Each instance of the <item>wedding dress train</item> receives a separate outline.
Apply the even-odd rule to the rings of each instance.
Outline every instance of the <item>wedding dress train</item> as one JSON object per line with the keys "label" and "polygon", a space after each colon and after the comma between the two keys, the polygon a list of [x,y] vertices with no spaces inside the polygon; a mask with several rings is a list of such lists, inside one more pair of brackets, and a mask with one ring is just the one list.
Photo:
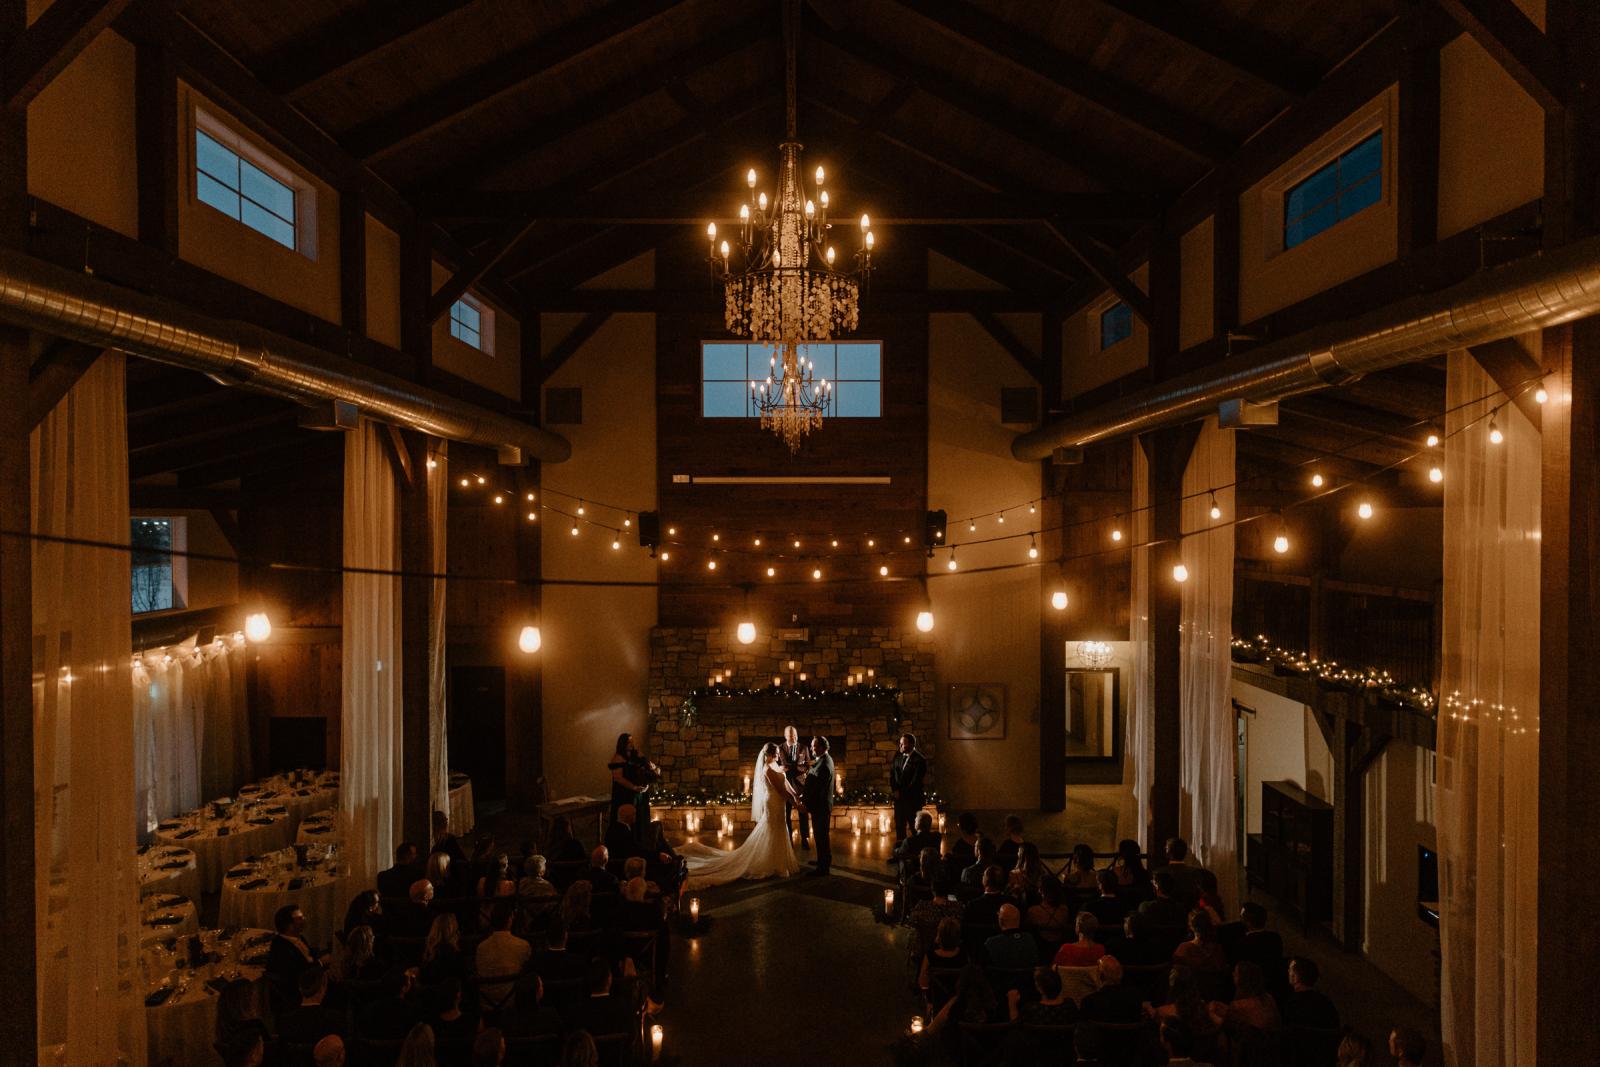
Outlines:
{"label": "wedding dress train", "polygon": [[794,875],[801,867],[784,821],[785,797],[782,772],[769,765],[762,774],[754,776],[753,814],[755,818],[755,828],[743,843],[731,851],[719,849],[695,842],[686,844],[676,851],[687,861],[688,873],[684,889],[695,890],[744,879],[751,880]]}

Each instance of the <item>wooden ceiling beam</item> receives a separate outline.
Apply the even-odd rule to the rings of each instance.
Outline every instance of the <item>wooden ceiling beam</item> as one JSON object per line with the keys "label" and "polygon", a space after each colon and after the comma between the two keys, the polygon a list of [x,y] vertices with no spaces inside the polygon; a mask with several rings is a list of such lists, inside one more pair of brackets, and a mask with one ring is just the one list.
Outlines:
{"label": "wooden ceiling beam", "polygon": [[471,288],[482,280],[529,237],[539,224],[537,217],[523,220],[509,229],[483,256],[475,255],[452,275],[430,298],[427,313],[429,324],[435,323],[459,299]]}
{"label": "wooden ceiling beam", "polygon": [[1534,395],[1537,385],[1533,384],[1542,377],[1542,367],[1519,337],[1512,337],[1471,347],[1469,352],[1503,393],[1506,400],[1524,414],[1536,429],[1542,429],[1542,409]]}
{"label": "wooden ceiling beam", "polygon": [[5,107],[14,114],[23,112],[34,98],[120,16],[132,0],[53,0],[49,7],[12,43],[0,60]]}
{"label": "wooden ceiling beam", "polygon": [[253,432],[219,444],[215,435],[194,443],[176,442],[171,446],[129,458],[129,478],[136,479],[167,473],[176,473],[209,468],[276,450],[305,444],[312,433],[292,424],[293,412],[285,414],[291,424],[275,431]]}
{"label": "wooden ceiling beam", "polygon": [[[708,283],[703,288],[689,291],[670,289],[631,290],[615,289],[554,289],[535,294],[531,303],[539,310],[552,313],[586,313],[600,311],[620,313],[698,312],[716,314],[722,308],[722,298]],[[970,313],[978,311],[997,313],[1038,313],[1046,310],[1050,301],[1046,296],[1000,289],[902,291],[874,288],[870,294],[870,311],[895,314]]]}
{"label": "wooden ceiling beam", "polygon": [[528,264],[519,267],[507,276],[529,299],[535,307],[544,307],[544,295],[550,290],[564,290],[622,264],[656,247],[669,238],[669,231],[652,228],[611,227],[586,234]]}
{"label": "wooden ceiling beam", "polygon": [[1230,156],[1239,144],[1235,138],[1134,85],[1119,81],[1091,67],[1087,60],[1061,52],[1010,24],[960,0],[921,0],[913,5],[894,0],[904,14],[918,14],[961,42],[996,57],[1076,98],[1086,101],[1115,120],[1208,163]]}
{"label": "wooden ceiling beam", "polygon": [[476,0],[390,0],[385,4],[357,7],[323,21],[278,46],[253,65],[258,77],[266,86],[291,101],[309,96],[344,74],[383,55],[393,47],[470,5]]}
{"label": "wooden ceiling beam", "polygon": [[686,1],[682,0],[614,0],[527,44],[520,46],[450,80],[444,86],[421,97],[400,103],[392,110],[355,127],[342,139],[352,152],[369,163],[387,157],[472,114],[491,103],[545,75],[602,48],[613,48]]}
{"label": "wooden ceiling beam", "polygon": [[1105,286],[1111,290],[1148,326],[1152,315],[1149,298],[1121,269],[1113,252],[1105,248],[1071,224],[1053,221],[1046,223],[1046,227],[1087,270]]}
{"label": "wooden ceiling beam", "polygon": [[611,319],[613,311],[590,311],[570,332],[547,353],[543,353],[538,369],[538,379],[541,386],[546,382],[589,340]]}
{"label": "wooden ceiling beam", "polygon": [[995,313],[984,310],[977,310],[971,313],[974,320],[1011,358],[1037,382],[1042,380],[1042,362],[1040,356],[1021,340]]}
{"label": "wooden ceiling beam", "polygon": [[1417,425],[1417,421],[1360,405],[1328,389],[1284,399],[1279,406],[1285,416],[1312,418],[1325,423],[1344,427],[1358,437],[1377,437],[1387,441],[1400,443],[1409,452],[1421,449],[1428,430]]}
{"label": "wooden ceiling beam", "polygon": [[1512,0],[1438,0],[1439,6],[1485,49],[1515,82],[1547,111],[1556,111],[1565,105],[1560,75],[1560,61],[1554,44]]}
{"label": "wooden ceiling beam", "polygon": [[1283,98],[1293,98],[1308,92],[1318,77],[1295,63],[1281,43],[1266,38],[1239,20],[1228,20],[1221,12],[1208,9],[1203,14],[1167,0],[1095,0],[1099,4],[1139,23],[1260,88]]}
{"label": "wooden ceiling beam", "polygon": [[103,352],[102,348],[65,340],[60,340],[49,346],[30,367],[27,404],[27,415],[30,427],[37,427],[95,362]]}
{"label": "wooden ceiling beam", "polygon": [[[214,462],[186,468],[178,473],[178,490],[186,491],[213,486],[220,482],[242,479],[283,470],[295,472],[294,477],[303,480],[305,471],[317,465],[339,463],[343,452],[343,434],[300,432],[298,440],[283,439],[265,442],[252,449],[223,455]],[[296,495],[304,496],[303,486],[296,486]]]}

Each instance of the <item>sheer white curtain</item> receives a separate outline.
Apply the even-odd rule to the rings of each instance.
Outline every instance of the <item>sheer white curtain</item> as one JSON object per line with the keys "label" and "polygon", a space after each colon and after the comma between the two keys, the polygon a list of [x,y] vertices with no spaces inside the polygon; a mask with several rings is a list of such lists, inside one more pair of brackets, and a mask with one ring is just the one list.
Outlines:
{"label": "sheer white curtain", "polygon": [[[447,686],[445,644],[446,624],[446,579],[437,578],[432,582],[429,641],[429,682],[430,788],[432,810],[449,812],[449,767],[447,721]],[[433,465],[427,471],[432,537],[433,572],[440,576],[447,572],[448,462],[448,441],[436,441],[431,454]]]}
{"label": "sheer white curtain", "polygon": [[[1237,898],[1237,818],[1235,790],[1236,738],[1231,696],[1231,637],[1235,532],[1231,523],[1235,516],[1235,431],[1220,429],[1214,416],[1203,425],[1183,478],[1182,559],[1190,575],[1183,585],[1180,644],[1182,726],[1180,827],[1201,863],[1215,873],[1224,896]],[[1211,519],[1213,503],[1221,509],[1221,519]],[[1154,580],[1173,580],[1172,575],[1155,575]]]}
{"label": "sheer white curtain", "polygon": [[199,646],[195,637],[175,645],[145,650],[133,657],[132,680],[137,806],[140,831],[147,832],[161,819],[233,792],[250,774],[250,748],[245,687],[243,635],[231,633]]}
{"label": "sheer white curtain", "polygon": [[1489,440],[1489,411],[1504,402],[1488,375],[1467,352],[1455,352],[1448,362],[1444,523],[1441,710],[1438,727],[1437,815],[1440,851],[1442,1015],[1446,1062],[1459,1067],[1533,1063],[1535,1050],[1535,1002],[1539,684],[1541,445],[1539,431],[1511,404],[1500,408],[1493,419],[1505,438],[1498,446]]}
{"label": "sheer white curtain", "polygon": [[[1131,626],[1134,667],[1125,709],[1123,781],[1125,789],[1118,819],[1118,839],[1134,839],[1147,849],[1153,768],[1153,663],[1149,638],[1149,608],[1148,604],[1150,549],[1136,546],[1132,551]],[[1135,546],[1148,542],[1151,528],[1148,461],[1137,439],[1133,443],[1133,484],[1131,524],[1126,532]]]}
{"label": "sheer white curtain", "polygon": [[[40,1042],[44,1047],[65,1043],[65,1064],[144,1063],[145,1021],[137,964],[139,933],[135,840],[133,712],[127,680],[130,634],[130,560],[126,551],[36,539],[33,548],[33,656],[35,724],[36,882]],[[32,521],[36,534],[128,545],[129,521],[123,356],[104,353],[31,435]]]}
{"label": "sheer white curtain", "polygon": [[[346,572],[343,578],[342,648],[341,792],[348,872],[354,886],[371,886],[377,873],[389,865],[401,814],[401,749],[399,579],[391,574]],[[397,488],[381,425],[364,419],[358,429],[345,435],[343,558],[346,568],[398,570]]]}

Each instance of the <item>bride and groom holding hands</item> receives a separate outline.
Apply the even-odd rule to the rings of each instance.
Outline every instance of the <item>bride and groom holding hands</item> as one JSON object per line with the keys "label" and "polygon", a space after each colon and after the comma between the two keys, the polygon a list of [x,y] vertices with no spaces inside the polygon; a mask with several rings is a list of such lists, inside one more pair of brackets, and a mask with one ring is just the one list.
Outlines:
{"label": "bride and groom holding hands", "polygon": [[831,861],[830,823],[835,789],[835,772],[826,737],[814,737],[807,746],[800,745],[795,727],[788,726],[783,743],[770,742],[763,746],[751,775],[753,831],[741,845],[729,852],[692,842],[678,850],[689,866],[685,889],[697,889],[739,880],[791,876],[801,868],[790,836],[789,809],[800,812],[802,842],[810,829],[816,839],[816,862],[809,875],[825,876],[830,873]]}

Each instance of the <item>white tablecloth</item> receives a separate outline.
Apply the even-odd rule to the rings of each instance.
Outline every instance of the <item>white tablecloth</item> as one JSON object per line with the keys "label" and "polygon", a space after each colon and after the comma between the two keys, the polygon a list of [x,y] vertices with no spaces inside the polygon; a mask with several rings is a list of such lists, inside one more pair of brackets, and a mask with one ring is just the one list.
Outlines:
{"label": "white tablecloth", "polygon": [[340,828],[338,813],[331,811],[326,811],[308,816],[301,822],[296,835],[295,843],[313,846],[342,846],[343,836]]}
{"label": "white tablecloth", "polygon": [[[307,921],[304,939],[314,950],[330,949],[333,945],[333,935],[342,922],[346,905],[345,889],[348,879],[336,868],[295,869],[295,851],[286,849],[262,857],[261,864],[240,866],[229,871],[222,888],[218,922],[225,928],[230,926],[274,928],[274,917],[280,907],[292,904],[302,909]],[[250,890],[242,887],[263,878],[268,884]],[[290,880],[298,878],[302,883],[298,889],[289,889]],[[241,870],[253,872],[242,877],[232,877]]]}
{"label": "white tablecloth", "polygon": [[238,794],[239,800],[285,806],[289,817],[291,839],[302,819],[311,814],[337,807],[339,792],[339,773],[335,771],[316,772],[301,771],[283,773],[240,788]]}
{"label": "white tablecloth", "polygon": [[[186,948],[180,945],[177,957],[154,945],[145,948],[148,993],[164,985],[187,987],[156,1006],[146,1008],[149,1063],[153,1065],[168,1059],[179,1065],[216,1063],[214,1044],[218,993],[205,983],[212,978],[226,979],[236,976],[260,982],[265,968],[242,964],[242,959],[265,954],[272,935],[268,930],[249,929],[237,931],[229,941],[219,941],[219,931],[207,930],[201,936],[207,950],[222,955],[222,959],[191,972],[187,967]],[[258,945],[249,945],[250,940],[259,940]]]}
{"label": "white tablecloth", "polygon": [[153,894],[145,897],[141,903],[141,942],[191,936],[199,932],[197,905],[192,898],[162,894]]}
{"label": "white tablecloth", "polygon": [[162,846],[158,844],[146,847],[137,857],[138,872],[141,896],[156,893],[167,895],[182,895],[194,900],[199,898],[201,887],[195,854],[191,849],[174,846]]}
{"label": "white tablecloth", "polygon": [[[271,852],[289,845],[292,835],[287,813],[277,804],[254,811],[238,810],[221,820],[210,817],[209,808],[162,823],[157,829],[156,838],[162,845],[175,845],[191,849],[196,857],[201,891],[215,892],[222,883],[223,874],[248,856]],[[199,830],[191,836],[179,836],[191,830]],[[268,820],[263,826],[250,820]]]}
{"label": "white tablecloth", "polygon": [[452,772],[450,776],[449,799],[449,828],[451,833],[459,837],[468,833],[475,827],[475,809],[471,779],[466,775]]}

